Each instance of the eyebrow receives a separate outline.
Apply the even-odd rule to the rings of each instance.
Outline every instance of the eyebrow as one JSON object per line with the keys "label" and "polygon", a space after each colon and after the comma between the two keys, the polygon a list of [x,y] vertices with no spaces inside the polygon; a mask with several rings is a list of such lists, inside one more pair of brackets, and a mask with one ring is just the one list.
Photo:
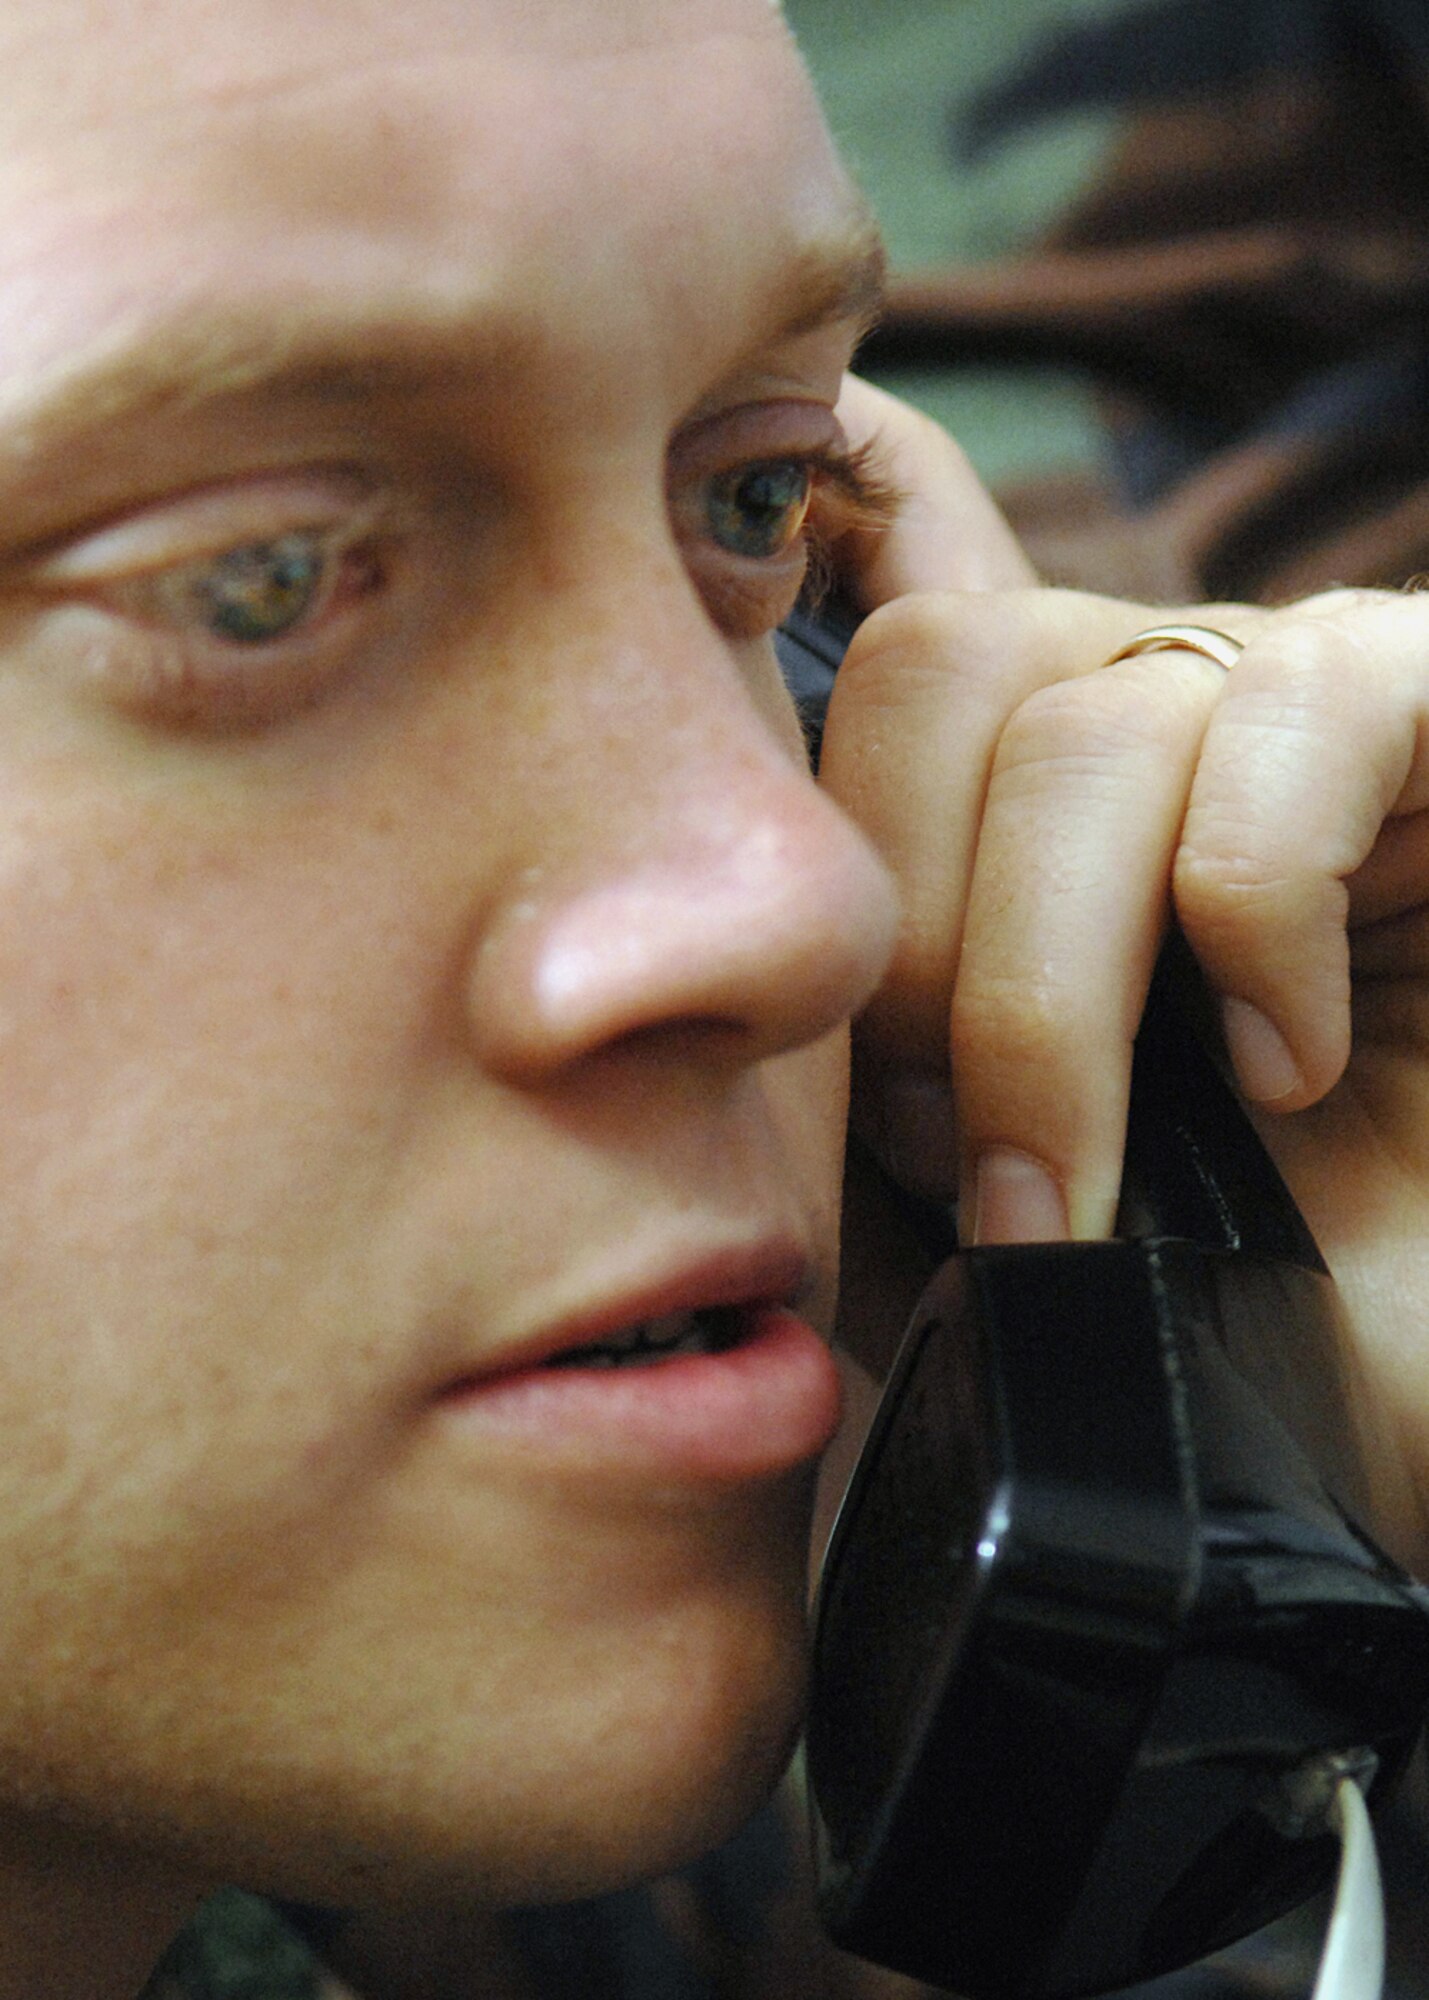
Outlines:
{"label": "eyebrow", "polygon": [[883,235],[870,209],[860,202],[853,212],[846,232],[835,241],[808,248],[796,259],[784,282],[790,306],[778,329],[778,337],[789,338],[846,320],[853,324],[860,340],[871,330],[881,311],[886,288],[888,259]]}
{"label": "eyebrow", "polygon": [[[371,303],[331,296],[185,308],[147,322],[130,319],[44,369],[0,384],[0,476],[19,473],[60,449],[73,449],[118,427],[191,412],[259,391],[340,404],[430,385],[444,377],[513,365],[543,340],[539,314],[488,307],[477,286],[446,289],[435,285]],[[776,344],[847,320],[860,340],[877,318],[886,283],[887,254],[872,212],[860,198],[840,230],[798,250],[777,275],[759,344]]]}

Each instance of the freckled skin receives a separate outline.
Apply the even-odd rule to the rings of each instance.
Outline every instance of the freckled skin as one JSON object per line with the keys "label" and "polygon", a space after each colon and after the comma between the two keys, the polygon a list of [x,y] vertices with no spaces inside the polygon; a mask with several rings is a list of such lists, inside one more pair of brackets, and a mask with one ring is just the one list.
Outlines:
{"label": "freckled skin", "polygon": [[[728,1491],[602,1485],[464,1435],[432,1411],[442,1382],[671,1257],[776,1228],[811,1247],[822,1320],[831,1308],[847,1018],[877,980],[892,920],[884,877],[862,840],[811,784],[762,629],[735,631],[669,531],[662,477],[667,440],[698,409],[835,398],[851,330],[750,348],[753,306],[808,237],[841,227],[850,201],[784,29],[764,0],[373,6],[6,4],[0,8],[0,461],[11,464],[14,520],[57,540],[177,494],[350,457],[444,523],[350,619],[352,671],[321,670],[301,700],[207,727],[203,691],[161,713],[132,693],[148,637],[101,604],[45,606],[0,589],[0,1739],[0,1874],[63,1823],[109,1889],[152,1916],[212,1876],[338,1901],[437,1891],[527,1901],[623,1881],[709,1845],[778,1775],[799,1710],[808,1468]],[[399,301],[479,271],[496,312],[528,333],[515,363],[375,397],[356,419],[257,393],[104,428],[78,468],[3,430],[26,387],[121,334],[133,298],[361,295]],[[456,463],[482,505],[450,503]]]}

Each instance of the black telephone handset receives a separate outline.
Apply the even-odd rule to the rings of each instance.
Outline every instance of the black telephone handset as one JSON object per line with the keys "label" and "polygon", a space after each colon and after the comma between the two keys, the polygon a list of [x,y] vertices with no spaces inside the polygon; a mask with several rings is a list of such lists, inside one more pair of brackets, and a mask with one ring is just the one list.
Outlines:
{"label": "black telephone handset", "polygon": [[[1326,1808],[1339,1776],[1357,1776],[1374,1806],[1404,1771],[1429,1708],[1429,1599],[1363,1532],[1333,1282],[1287,1188],[1183,1011],[1194,976],[1173,942],[1162,956],[1136,1048],[1119,1240],[965,1250],[944,1261],[921,1298],[841,1509],[819,1587],[806,1755],[822,1918],[836,1944],[974,2000],[1071,2000],[1179,1969],[1274,1919],[1328,1883],[1337,1857]],[[799,615],[780,639],[781,660],[805,711],[818,711],[853,624]]]}

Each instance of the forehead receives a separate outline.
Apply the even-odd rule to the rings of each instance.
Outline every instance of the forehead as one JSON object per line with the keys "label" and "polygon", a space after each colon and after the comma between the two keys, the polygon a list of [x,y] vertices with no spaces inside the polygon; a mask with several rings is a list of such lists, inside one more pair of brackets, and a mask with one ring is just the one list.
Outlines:
{"label": "forehead", "polygon": [[[50,76],[98,84],[118,66],[149,98],[163,94],[174,75],[242,87],[286,76],[292,83],[327,69],[433,53],[475,50],[566,57],[714,34],[782,32],[779,0],[409,0],[399,7],[380,0],[145,0],[4,0],[0,8],[0,44],[11,61],[48,68]],[[162,45],[171,59],[156,73],[146,58]]]}
{"label": "forehead", "polygon": [[478,307],[520,342],[536,328],[587,324],[621,304],[626,329],[606,329],[635,366],[650,326],[695,321],[701,294],[733,323],[750,315],[769,273],[849,234],[853,202],[786,29],[772,0],[362,0],[20,0],[0,3],[0,414],[10,391],[135,337],[150,314],[177,325],[221,296],[254,315],[308,305],[317,290],[333,320],[390,305],[402,316],[453,322]]}
{"label": "forehead", "polygon": [[0,166],[13,185],[111,149],[120,136],[135,147],[135,166],[162,137],[174,146],[253,119],[292,126],[385,110],[389,131],[397,131],[414,97],[445,93],[470,109],[472,142],[491,119],[493,143],[511,145],[521,128],[501,116],[503,102],[516,109],[544,91],[589,92],[595,110],[604,89],[659,76],[667,93],[698,82],[703,64],[741,61],[748,74],[770,76],[789,66],[792,44],[777,10],[765,0],[401,0],[126,0],[0,0],[0,132],[7,141]]}

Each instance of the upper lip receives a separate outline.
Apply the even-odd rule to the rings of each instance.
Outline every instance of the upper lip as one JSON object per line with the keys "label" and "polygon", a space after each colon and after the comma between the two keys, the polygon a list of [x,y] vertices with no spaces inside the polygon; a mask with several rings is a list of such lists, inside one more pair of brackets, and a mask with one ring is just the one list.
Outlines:
{"label": "upper lip", "polygon": [[451,1380],[449,1387],[534,1366],[573,1349],[612,1340],[655,1318],[710,1308],[782,1304],[797,1305],[813,1286],[813,1262],[805,1245],[788,1236],[777,1236],[689,1256],[663,1271],[637,1278],[531,1333],[486,1354]]}

